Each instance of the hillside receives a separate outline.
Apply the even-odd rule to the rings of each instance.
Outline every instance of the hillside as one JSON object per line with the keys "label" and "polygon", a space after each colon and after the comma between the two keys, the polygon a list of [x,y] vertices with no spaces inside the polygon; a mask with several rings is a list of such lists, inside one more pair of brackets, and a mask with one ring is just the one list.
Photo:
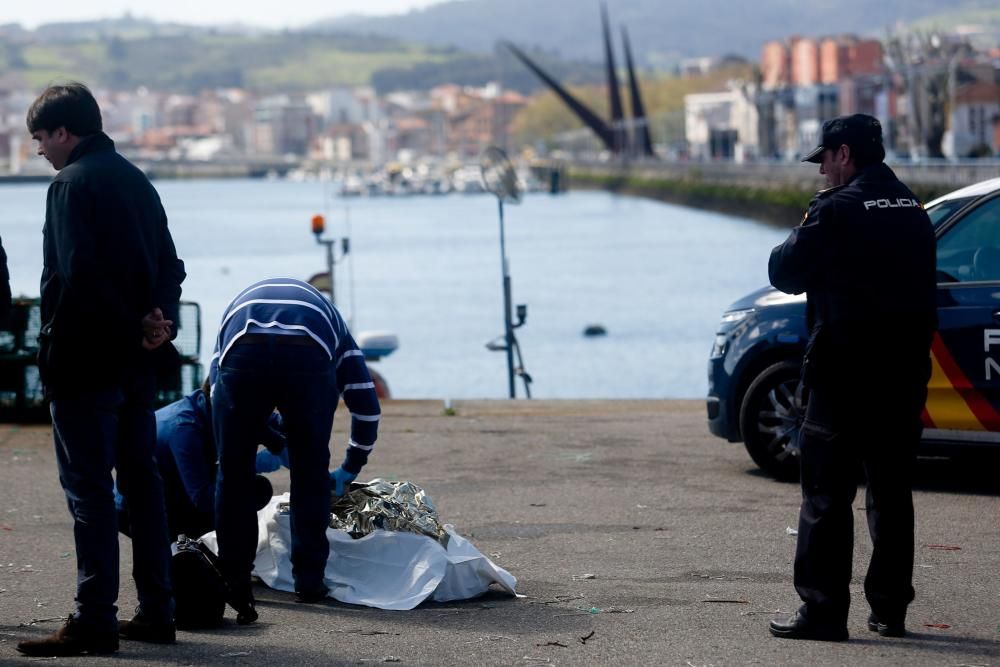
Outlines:
{"label": "hillside", "polygon": [[[756,60],[765,41],[795,34],[818,36],[845,32],[881,36],[890,25],[953,12],[1000,14],[995,2],[984,0],[885,0],[875,3],[868,0],[758,0],[750,4],[731,0],[607,0],[616,40],[620,35],[619,26],[627,26],[638,62],[646,67],[669,66],[679,58],[732,53]],[[454,0],[397,16],[368,18],[352,17],[323,22],[316,27],[365,34],[382,34],[424,44],[451,45],[467,51],[490,51],[497,40],[508,39],[525,46],[539,46],[566,59],[600,60],[601,56],[599,0]]]}
{"label": "hillside", "polygon": [[[308,32],[275,32],[253,33],[115,20],[111,21],[41,26],[37,31],[22,31],[8,26],[0,27],[0,84],[37,89],[55,80],[72,78],[115,89],[145,88],[190,92],[217,87],[241,87],[260,92],[294,92],[334,86],[374,85],[380,93],[401,89],[426,89],[445,82],[479,86],[499,78],[505,86],[528,94],[540,88],[536,78],[507,53],[469,53],[450,47],[424,46],[389,37]],[[561,80],[578,84],[602,82],[604,74],[598,64],[561,62],[544,53],[534,55]]]}

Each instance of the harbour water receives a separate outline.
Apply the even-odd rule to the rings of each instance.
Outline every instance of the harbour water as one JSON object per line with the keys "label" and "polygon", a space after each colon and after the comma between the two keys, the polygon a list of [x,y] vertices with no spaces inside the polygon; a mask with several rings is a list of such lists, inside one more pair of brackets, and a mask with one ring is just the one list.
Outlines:
{"label": "harbour water", "polygon": [[[208,362],[222,309],[239,290],[262,277],[289,276],[305,279],[325,269],[325,254],[310,232],[310,216],[324,213],[329,235],[351,238],[351,253],[337,263],[336,302],[355,332],[384,329],[399,335],[400,349],[375,364],[397,398],[501,398],[507,396],[506,355],[486,350],[484,344],[502,333],[503,320],[497,199],[487,194],[343,199],[334,195],[330,183],[256,180],[157,181],[178,251],[188,267],[183,297],[202,306],[202,361]],[[563,195],[533,194],[506,210],[506,237],[514,304],[528,304],[527,324],[517,331],[535,398],[697,398],[707,390],[706,363],[719,315],[733,300],[766,283],[768,252],[787,232],[744,219],[601,192],[573,192]],[[0,235],[8,255],[14,294],[37,296],[46,184],[0,186]],[[606,327],[606,337],[585,337],[582,330],[592,323]],[[101,313],[95,312],[87,326],[101,327]]]}

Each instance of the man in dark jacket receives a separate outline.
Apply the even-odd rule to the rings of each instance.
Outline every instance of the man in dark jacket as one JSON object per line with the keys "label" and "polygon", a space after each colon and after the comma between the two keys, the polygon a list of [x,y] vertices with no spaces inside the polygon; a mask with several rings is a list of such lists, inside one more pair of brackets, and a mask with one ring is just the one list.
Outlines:
{"label": "man in dark jacket", "polygon": [[9,274],[6,254],[0,240],[0,327],[4,327],[8,325],[11,307],[12,306]]}
{"label": "man in dark jacket", "polygon": [[802,501],[794,573],[794,585],[804,603],[790,619],[771,621],[770,630],[777,637],[846,641],[853,544],[853,507],[859,463],[867,478],[866,510],[873,551],[864,586],[871,612],[867,627],[883,636],[903,636],[906,608],[913,598],[914,522],[910,472],[922,429],[921,416],[930,375],[930,345],[936,325],[936,247],[932,225],[920,202],[883,162],[881,126],[874,117],[858,114],[825,122],[820,146],[803,160],[819,164],[831,187],[816,194],[801,225],[770,255],[769,272],[772,284],[782,292],[807,294],[807,310],[811,332],[803,365],[803,381],[810,395],[800,434]]}
{"label": "man in dark jacket", "polygon": [[[33,656],[109,653],[117,650],[119,637],[164,643],[175,641],[169,575],[169,548],[162,485],[154,460],[155,424],[153,411],[155,351],[169,350],[185,270],[176,253],[158,195],[144,174],[116,152],[112,140],[102,132],[101,113],[95,98],[83,84],[74,83],[46,88],[27,112],[27,127],[42,154],[58,172],[48,190],[43,241],[39,370],[50,404],[59,474],[73,519],[78,572],[77,608],[62,628],[49,638],[20,642],[18,651]],[[132,621],[117,622],[119,554],[111,469],[117,471],[117,483],[132,512],[133,557],[139,607]]]}

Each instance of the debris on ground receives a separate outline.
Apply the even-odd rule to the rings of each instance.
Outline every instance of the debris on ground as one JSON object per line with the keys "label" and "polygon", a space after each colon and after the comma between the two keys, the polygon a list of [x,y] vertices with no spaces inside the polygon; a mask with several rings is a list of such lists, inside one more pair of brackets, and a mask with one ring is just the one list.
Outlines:
{"label": "debris on ground", "polygon": [[961,550],[961,547],[952,545],[938,544],[928,544],[924,547],[934,550],[945,551],[956,551]]}
{"label": "debris on ground", "polygon": [[589,580],[596,579],[596,574],[586,573],[587,574],[572,575],[572,580],[576,581],[583,580]]}
{"label": "debris on ground", "polygon": [[706,598],[701,601],[707,603],[720,603],[743,604],[748,604],[750,600],[736,598],[732,598],[728,599],[724,598]]}
{"label": "debris on ground", "polygon": [[40,623],[65,620],[65,617],[59,615],[58,617],[34,618],[28,623],[20,623],[17,627],[30,627]]}
{"label": "debris on ground", "polygon": [[499,635],[489,635],[491,636],[481,637],[471,641],[465,642],[467,644],[477,643],[485,641],[499,641],[503,640],[516,642],[517,640],[511,637]]}
{"label": "debris on ground", "polygon": [[251,651],[240,651],[238,652],[233,652],[220,654],[220,657],[247,657],[251,655]]}
{"label": "debris on ground", "polygon": [[923,626],[929,628],[946,630],[952,627],[950,624],[942,623],[924,623]]}
{"label": "debris on ground", "polygon": [[553,646],[567,648],[569,646],[558,641],[550,641],[543,643],[537,643],[536,646],[537,647]]}
{"label": "debris on ground", "polygon": [[597,632],[592,630],[590,633],[584,636],[579,638],[581,644],[586,644],[588,640],[592,638],[595,634]]}
{"label": "debris on ground", "polygon": [[798,535],[798,530],[789,526],[787,527],[786,527],[785,531],[787,535]]}

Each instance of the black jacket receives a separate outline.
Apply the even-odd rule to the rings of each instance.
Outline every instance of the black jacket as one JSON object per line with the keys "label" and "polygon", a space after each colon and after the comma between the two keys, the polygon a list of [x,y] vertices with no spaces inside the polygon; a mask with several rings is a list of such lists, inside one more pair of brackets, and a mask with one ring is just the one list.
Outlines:
{"label": "black jacket", "polygon": [[112,140],[103,133],[83,137],[49,187],[43,238],[44,263],[41,284],[42,331],[38,366],[48,393],[115,385],[125,370],[149,363],[151,355],[142,349],[142,317],[158,306],[176,327],[184,266],[177,256],[160,199],[145,174],[116,152]]}
{"label": "black jacket", "polygon": [[806,292],[811,337],[807,349],[807,362],[826,369],[826,377],[839,375],[846,379],[875,363],[879,368],[916,366],[918,375],[923,375],[932,334],[936,326],[936,244],[932,224],[918,199],[885,164],[879,163],[861,170],[848,184],[817,192],[801,225],[795,228],[785,242],[772,250],[769,265],[770,283],[787,294]]}
{"label": "black jacket", "polygon": [[8,326],[11,307],[11,294],[9,276],[7,261],[7,257],[2,245],[2,241],[0,241],[0,328]]}

